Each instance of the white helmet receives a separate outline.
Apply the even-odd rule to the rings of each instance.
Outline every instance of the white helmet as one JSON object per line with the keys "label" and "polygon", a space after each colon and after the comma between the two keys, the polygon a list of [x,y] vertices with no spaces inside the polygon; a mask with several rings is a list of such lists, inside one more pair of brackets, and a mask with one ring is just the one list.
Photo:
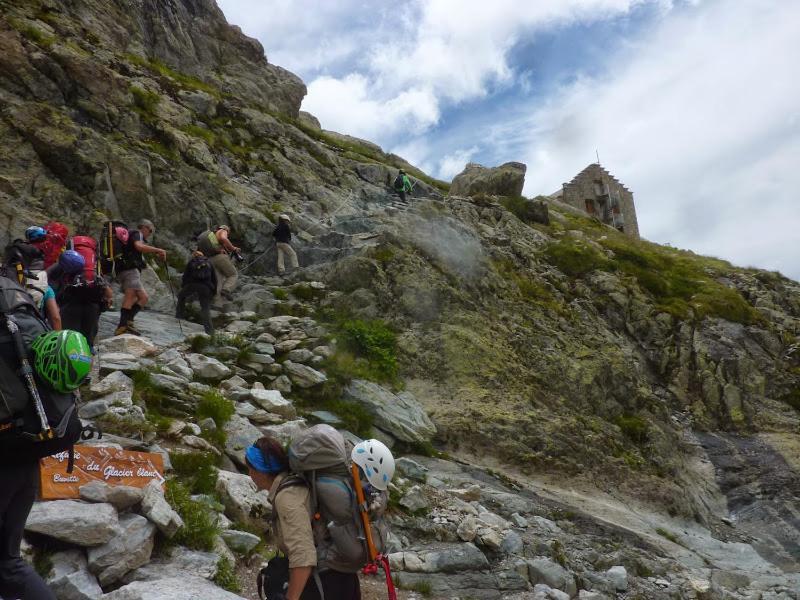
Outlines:
{"label": "white helmet", "polygon": [[380,490],[386,490],[394,474],[395,468],[395,461],[392,454],[387,446],[378,440],[370,439],[361,442],[354,447],[351,454],[352,459],[365,473],[370,484]]}

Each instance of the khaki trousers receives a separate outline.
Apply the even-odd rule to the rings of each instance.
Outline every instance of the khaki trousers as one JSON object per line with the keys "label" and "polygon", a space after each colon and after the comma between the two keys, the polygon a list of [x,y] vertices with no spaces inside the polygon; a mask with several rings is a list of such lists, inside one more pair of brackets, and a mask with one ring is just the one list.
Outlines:
{"label": "khaki trousers", "polygon": [[296,254],[292,247],[288,243],[276,242],[277,250],[277,267],[279,275],[285,273],[285,256],[289,256],[290,266],[294,269],[299,267],[298,259]]}
{"label": "khaki trousers", "polygon": [[238,273],[229,256],[225,253],[221,253],[213,256],[209,259],[216,273],[217,279],[217,287],[215,299],[219,300],[222,291],[232,292],[236,285],[238,278]]}

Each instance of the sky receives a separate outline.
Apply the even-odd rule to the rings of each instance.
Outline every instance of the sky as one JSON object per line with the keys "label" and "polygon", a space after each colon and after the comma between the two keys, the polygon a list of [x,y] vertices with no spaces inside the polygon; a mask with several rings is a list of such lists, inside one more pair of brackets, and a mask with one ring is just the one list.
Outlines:
{"label": "sky", "polygon": [[316,116],[324,128],[368,139],[402,156],[435,177],[449,181],[471,161],[491,167],[512,160],[527,164],[525,195],[552,194],[596,158],[634,193],[640,232],[646,239],[729,260],[738,265],[766,268],[800,281],[800,54],[800,1],[790,0],[217,0],[228,20],[262,42],[268,60],[301,76],[309,90],[302,107]]}

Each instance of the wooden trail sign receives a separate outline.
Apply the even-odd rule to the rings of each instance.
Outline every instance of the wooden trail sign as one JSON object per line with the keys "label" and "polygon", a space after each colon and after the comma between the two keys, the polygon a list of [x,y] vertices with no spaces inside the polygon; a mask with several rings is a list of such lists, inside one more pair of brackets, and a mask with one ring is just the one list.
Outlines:
{"label": "wooden trail sign", "polygon": [[76,445],[74,449],[75,457],[74,469],[72,473],[67,473],[68,452],[64,452],[42,459],[40,467],[41,495],[42,500],[65,499],[79,499],[79,488],[93,481],[102,481],[111,486],[128,486],[142,488],[154,480],[164,483],[163,457],[156,453],[130,451],[107,447],[85,446]]}

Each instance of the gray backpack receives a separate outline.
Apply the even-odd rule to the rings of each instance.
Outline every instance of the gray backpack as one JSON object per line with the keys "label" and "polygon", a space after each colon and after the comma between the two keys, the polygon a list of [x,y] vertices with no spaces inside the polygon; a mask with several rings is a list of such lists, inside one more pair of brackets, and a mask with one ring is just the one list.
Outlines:
{"label": "gray backpack", "polygon": [[198,249],[207,257],[211,257],[222,252],[222,247],[214,232],[210,230],[206,230],[197,237],[197,243]]}
{"label": "gray backpack", "polygon": [[[341,433],[329,425],[320,424],[307,429],[294,438],[290,445],[288,454],[291,474],[279,486],[278,491],[292,485],[307,485],[311,496],[312,527],[318,560],[317,568],[321,571],[332,569],[342,572],[356,573],[370,562],[364,529],[362,523],[350,468],[350,455],[348,445]],[[372,538],[378,553],[384,553],[388,530],[380,512],[371,522]],[[378,503],[384,510],[386,505],[386,492],[378,492]]]}

